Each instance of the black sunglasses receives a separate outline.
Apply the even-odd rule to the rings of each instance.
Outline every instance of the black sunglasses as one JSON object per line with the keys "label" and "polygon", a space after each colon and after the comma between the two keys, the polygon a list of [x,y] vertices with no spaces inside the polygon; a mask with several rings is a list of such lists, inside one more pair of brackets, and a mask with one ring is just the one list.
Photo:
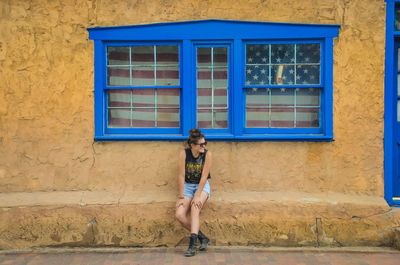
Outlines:
{"label": "black sunglasses", "polygon": [[199,145],[201,147],[205,147],[207,145],[207,141],[206,141],[202,143],[192,143],[195,145]]}

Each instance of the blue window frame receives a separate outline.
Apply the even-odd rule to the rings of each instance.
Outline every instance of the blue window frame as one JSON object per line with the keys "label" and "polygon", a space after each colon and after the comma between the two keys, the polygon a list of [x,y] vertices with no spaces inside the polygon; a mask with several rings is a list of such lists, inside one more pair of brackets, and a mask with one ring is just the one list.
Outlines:
{"label": "blue window frame", "polygon": [[399,69],[400,37],[400,0],[386,0],[386,47],[385,70],[385,96],[384,133],[384,188],[385,198],[389,205],[400,207],[400,164],[399,160],[400,154],[400,88]]}
{"label": "blue window frame", "polygon": [[320,25],[212,20],[195,21],[126,26],[89,28],[89,35],[95,44],[95,140],[178,140],[185,139],[190,128],[198,127],[203,129],[208,139],[249,141],[256,140],[295,140],[328,141],[333,140],[333,89],[332,85],[333,39],[338,36],[339,25]]}

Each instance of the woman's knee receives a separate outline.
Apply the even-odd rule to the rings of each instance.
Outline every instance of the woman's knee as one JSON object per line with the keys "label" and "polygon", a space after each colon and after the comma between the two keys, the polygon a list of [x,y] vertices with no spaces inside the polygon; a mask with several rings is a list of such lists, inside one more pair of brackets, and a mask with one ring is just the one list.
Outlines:
{"label": "woman's knee", "polygon": [[178,221],[183,222],[186,218],[186,214],[185,212],[181,210],[177,210],[175,214],[175,217]]}

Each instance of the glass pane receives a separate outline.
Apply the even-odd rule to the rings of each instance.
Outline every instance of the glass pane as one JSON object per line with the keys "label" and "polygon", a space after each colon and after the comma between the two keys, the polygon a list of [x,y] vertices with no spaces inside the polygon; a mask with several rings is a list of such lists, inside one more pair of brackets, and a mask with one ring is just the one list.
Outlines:
{"label": "glass pane", "polygon": [[200,128],[227,128],[228,126],[228,111],[226,110],[198,110],[197,117],[197,126]]}
{"label": "glass pane", "polygon": [[155,90],[153,89],[134,89],[136,90],[132,90],[132,104],[133,108],[155,108]]}
{"label": "glass pane", "polygon": [[269,45],[267,44],[263,45],[255,44],[249,44],[247,45],[246,46],[246,63],[249,64],[269,64]]}
{"label": "glass pane", "polygon": [[224,47],[213,48],[214,54],[214,59],[213,57],[214,67],[227,67],[228,63],[227,49],[228,48]]}
{"label": "glass pane", "polygon": [[271,63],[275,64],[288,63],[293,63],[295,62],[294,49],[295,44],[272,44],[271,47]]}
{"label": "glass pane", "polygon": [[154,46],[133,46],[132,49],[132,65],[137,66],[154,66]]}
{"label": "glass pane", "polygon": [[128,107],[128,109],[131,105],[131,90],[110,90],[112,91],[108,91],[108,107]]}
{"label": "glass pane", "polygon": [[228,106],[227,88],[214,88],[214,108],[227,108]]}
{"label": "glass pane", "polygon": [[320,63],[320,45],[318,44],[297,44],[296,47],[296,60],[297,64],[302,63]]}
{"label": "glass pane", "polygon": [[269,66],[267,65],[247,65],[246,68],[246,84],[249,85],[265,85],[270,83],[269,70]]}
{"label": "glass pane", "polygon": [[165,108],[167,109],[161,108],[163,109],[157,109],[157,127],[162,127],[175,128],[180,126],[179,122],[180,118],[180,112],[179,108],[171,109],[173,108]]}
{"label": "glass pane", "polygon": [[254,88],[252,89],[247,89],[246,92],[246,108],[265,108],[269,107],[269,92],[265,89],[260,89]]}
{"label": "glass pane", "polygon": [[319,127],[319,108],[297,108],[296,111],[296,127],[304,127],[306,128]]}
{"label": "glass pane", "polygon": [[145,109],[133,109],[132,114],[132,127],[138,127],[136,128],[145,127],[155,127],[155,109],[143,108]]}
{"label": "glass pane", "polygon": [[211,67],[211,48],[197,48],[197,67]]}
{"label": "glass pane", "polygon": [[108,47],[107,50],[107,61],[108,65],[129,65],[130,63],[130,48],[128,47]]}
{"label": "glass pane", "polygon": [[137,66],[133,66],[132,71],[132,85],[139,86],[144,86],[155,85],[154,71],[154,67]]}
{"label": "glass pane", "polygon": [[319,69],[319,65],[297,65],[296,68],[296,84],[319,84],[320,82],[320,78],[319,73],[320,73]]}
{"label": "glass pane", "polygon": [[179,108],[180,104],[180,89],[158,89],[157,92],[157,107],[160,108]]}
{"label": "glass pane", "polygon": [[246,108],[246,127],[251,128],[251,127],[255,128],[260,127],[269,127],[269,118],[270,120],[269,113],[269,109],[267,108]]}
{"label": "glass pane", "polygon": [[396,5],[395,8],[395,30],[400,30],[400,5]]}
{"label": "glass pane", "polygon": [[246,127],[269,127],[269,90],[265,89],[260,89],[255,88],[251,89],[246,89]]}
{"label": "glass pane", "polygon": [[210,110],[206,109],[207,110],[202,109],[198,109],[200,110],[197,110],[197,127],[200,128],[212,128],[212,113]]}
{"label": "glass pane", "polygon": [[129,67],[108,67],[107,70],[107,84],[111,86],[125,86],[130,85],[130,78]]}
{"label": "glass pane", "polygon": [[129,108],[125,108],[123,109],[108,109],[108,127],[130,127],[131,125],[131,109]]}
{"label": "glass pane", "polygon": [[294,66],[292,65],[274,65],[276,66],[272,66],[271,73],[272,77],[272,84],[279,84],[277,85],[283,84],[287,84],[291,85],[294,84],[295,80],[294,75]]}
{"label": "glass pane", "polygon": [[175,86],[179,85],[179,70],[178,66],[158,66],[158,62],[157,64],[156,79],[156,85],[164,86],[168,86],[175,85]]}
{"label": "glass pane", "polygon": [[211,69],[198,69],[197,76],[197,104],[198,108],[211,108],[212,106],[212,92]]}
{"label": "glass pane", "polygon": [[271,108],[271,127],[280,127],[291,128],[295,127],[294,110],[294,108],[290,107],[285,107],[281,106],[283,107],[275,107]]}
{"label": "glass pane", "polygon": [[318,89],[311,88],[309,89],[299,89],[296,93],[296,106],[319,106],[320,104],[320,90]]}
{"label": "glass pane", "polygon": [[272,89],[271,92],[271,101],[272,107],[294,107],[294,90],[292,89]]}
{"label": "glass pane", "polygon": [[178,46],[156,46],[156,58],[157,66],[178,66],[179,64],[179,55]]}

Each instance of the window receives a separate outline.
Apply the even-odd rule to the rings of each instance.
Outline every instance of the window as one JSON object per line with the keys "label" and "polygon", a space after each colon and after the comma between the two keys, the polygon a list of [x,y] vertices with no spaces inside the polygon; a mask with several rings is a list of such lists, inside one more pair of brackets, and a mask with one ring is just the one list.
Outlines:
{"label": "window", "polygon": [[225,140],[333,140],[332,119],[332,61],[333,39],[338,33],[338,25],[305,25],[277,23],[207,20],[198,21],[115,27],[89,28],[90,38],[95,41],[95,140],[126,140],[130,139],[161,140],[180,140],[186,138],[189,129],[195,127],[203,129],[208,139]]}

